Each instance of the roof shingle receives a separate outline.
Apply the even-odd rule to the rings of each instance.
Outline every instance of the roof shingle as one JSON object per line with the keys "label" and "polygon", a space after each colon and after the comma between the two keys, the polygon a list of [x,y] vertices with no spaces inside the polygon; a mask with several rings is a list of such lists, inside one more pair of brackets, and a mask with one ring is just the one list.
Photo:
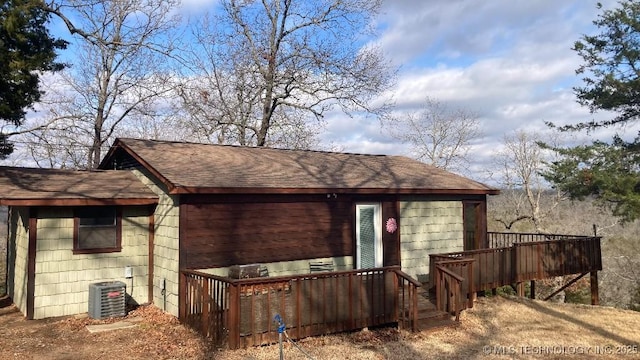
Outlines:
{"label": "roof shingle", "polygon": [[117,139],[100,167],[111,167],[117,159],[116,152],[123,150],[166,183],[171,193],[272,192],[296,192],[347,191],[381,193],[467,193],[484,194],[497,193],[497,190],[475,181],[402,156],[370,155],[249,147],[131,139]]}
{"label": "roof shingle", "polygon": [[39,206],[59,205],[63,206],[121,204],[136,205],[157,204],[157,196],[138,179],[133,173],[126,171],[83,171],[52,169],[0,167],[0,205],[16,205]]}

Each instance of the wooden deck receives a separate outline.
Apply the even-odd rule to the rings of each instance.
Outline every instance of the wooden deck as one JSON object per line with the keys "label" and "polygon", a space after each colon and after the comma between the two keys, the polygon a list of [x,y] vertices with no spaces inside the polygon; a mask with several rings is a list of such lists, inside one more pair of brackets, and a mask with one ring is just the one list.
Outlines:
{"label": "wooden deck", "polygon": [[227,343],[231,349],[274,343],[278,341],[278,325],[274,320],[277,314],[284,320],[288,336],[293,339],[354,330],[388,324],[397,324],[401,327],[417,331],[418,294],[421,284],[405,274],[397,267],[390,267],[348,271],[317,273],[283,277],[272,277],[235,280],[190,270],[181,271],[184,295],[180,305],[180,319],[214,341]]}
{"label": "wooden deck", "polygon": [[[418,331],[456,324],[461,311],[472,306],[477,292],[554,276],[576,274],[590,274],[597,285],[597,271],[602,269],[599,237],[522,234],[505,234],[491,233],[487,235],[488,243],[497,247],[461,252],[430,255],[430,285],[425,287],[401,271],[399,266],[336,272],[324,272],[282,277],[271,277],[235,280],[192,270],[181,270],[179,319],[216,343],[225,343],[232,349],[274,343],[278,341],[278,325],[274,320],[277,314],[283,318],[288,336],[293,339],[361,329],[367,327],[396,324],[401,328]],[[597,286],[595,296],[597,303]]]}
{"label": "wooden deck", "polygon": [[[434,254],[430,256],[430,286],[435,286],[438,272],[437,264],[441,263],[465,279],[463,286],[465,293],[490,290],[507,285],[521,284],[527,281],[546,279],[552,277],[576,274],[582,276],[589,273],[594,273],[602,269],[600,237],[575,236],[545,235],[526,234],[522,237],[516,237],[511,234],[504,234],[510,237],[503,241],[494,241],[493,243],[507,246],[442,254]],[[473,263],[471,276],[466,270],[455,266],[455,260],[467,259]],[[467,281],[470,277],[474,281]]]}

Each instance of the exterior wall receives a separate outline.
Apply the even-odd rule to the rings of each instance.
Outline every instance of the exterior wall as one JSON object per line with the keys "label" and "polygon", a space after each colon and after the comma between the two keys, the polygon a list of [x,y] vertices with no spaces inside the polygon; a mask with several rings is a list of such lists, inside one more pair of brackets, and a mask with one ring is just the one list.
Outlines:
{"label": "exterior wall", "polygon": [[420,281],[427,281],[429,272],[429,254],[463,251],[463,209],[461,201],[425,201],[417,200],[401,201],[400,206],[400,216],[401,260],[402,270]]}
{"label": "exterior wall", "polygon": [[[133,171],[141,181],[159,196],[159,201],[154,213],[154,231],[153,266],[153,301],[156,306],[174,316],[178,316],[179,272],[179,204],[178,196],[169,195],[165,192],[166,187],[160,183],[152,181],[152,175],[143,169]],[[165,289],[161,289],[164,283]]]}
{"label": "exterior wall", "polygon": [[[276,262],[261,264],[266,266],[270,277],[295,275],[300,274],[306,274],[310,272],[309,261],[333,261],[335,271],[349,270],[353,269],[353,256],[347,256],[345,257],[323,258],[318,258],[303,260],[292,261]],[[223,267],[221,268],[201,269],[197,270],[210,274],[224,277],[228,277],[229,267]]]}
{"label": "exterior wall", "polygon": [[325,195],[294,195],[277,197],[260,195],[221,198],[218,203],[205,203],[203,199],[193,199],[204,203],[188,203],[189,199],[182,199],[181,239],[184,262],[183,267],[193,269],[224,267],[235,265],[260,263],[283,262],[315,258],[350,256],[353,252],[353,244],[352,205],[351,201],[327,201]]}
{"label": "exterior wall", "polygon": [[7,292],[15,304],[23,314],[26,314],[27,308],[27,271],[28,249],[29,231],[28,227],[29,219],[29,209],[24,207],[12,207],[10,210],[10,215],[8,227],[9,235],[8,251],[7,278]]}
{"label": "exterior wall", "polygon": [[382,227],[381,225],[382,232],[383,254],[383,266],[391,266],[400,265],[400,234],[398,230],[391,233],[386,229],[386,224],[388,220],[392,218],[399,221],[398,204],[397,198],[392,201],[386,201],[382,202]]}
{"label": "exterior wall", "polygon": [[[124,207],[122,217],[122,251],[113,253],[73,254],[73,209],[49,208],[38,209],[35,278],[34,319],[82,313],[88,311],[88,293],[89,285],[96,282],[111,281],[123,281],[127,287],[127,293],[133,301],[140,303],[148,302],[148,211],[143,207],[130,208]],[[133,279],[124,278],[124,266],[132,266]]]}

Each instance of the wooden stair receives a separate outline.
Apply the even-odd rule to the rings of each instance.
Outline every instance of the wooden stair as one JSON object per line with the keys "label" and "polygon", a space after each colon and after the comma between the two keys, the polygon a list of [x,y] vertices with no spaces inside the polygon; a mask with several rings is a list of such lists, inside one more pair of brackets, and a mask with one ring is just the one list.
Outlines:
{"label": "wooden stair", "polygon": [[455,321],[453,316],[447,312],[436,309],[435,301],[435,297],[430,294],[429,292],[425,291],[418,296],[418,329],[421,331],[431,331],[449,327],[456,327],[460,323]]}
{"label": "wooden stair", "polygon": [[457,327],[460,323],[454,320],[454,316],[444,311],[437,310],[436,305],[435,295],[431,294],[427,291],[421,291],[418,297],[418,312],[417,319],[418,331],[432,331],[450,327]]}

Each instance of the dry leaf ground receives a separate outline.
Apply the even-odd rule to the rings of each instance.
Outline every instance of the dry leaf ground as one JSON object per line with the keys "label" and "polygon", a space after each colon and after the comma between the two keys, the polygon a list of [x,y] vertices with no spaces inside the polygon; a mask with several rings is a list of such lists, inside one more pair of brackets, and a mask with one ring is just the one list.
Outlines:
{"label": "dry leaf ground", "polygon": [[[314,359],[429,359],[435,358],[464,359],[486,358],[503,359],[553,358],[562,359],[640,359],[640,313],[612,308],[550,303],[516,298],[493,297],[479,299],[474,308],[463,312],[460,326],[455,329],[446,329],[424,333],[408,333],[389,328],[304,339],[296,343]],[[128,318],[136,319],[138,327],[90,335],[85,325],[105,322],[84,318],[80,319],[72,317],[37,321],[26,321],[12,306],[0,307],[0,359],[227,359],[231,360],[260,359],[278,359],[280,354],[278,345],[231,351],[212,348],[194,332],[178,323],[176,319],[152,307],[141,307],[129,314]],[[284,343],[284,359],[307,359],[308,357],[291,344]]]}

